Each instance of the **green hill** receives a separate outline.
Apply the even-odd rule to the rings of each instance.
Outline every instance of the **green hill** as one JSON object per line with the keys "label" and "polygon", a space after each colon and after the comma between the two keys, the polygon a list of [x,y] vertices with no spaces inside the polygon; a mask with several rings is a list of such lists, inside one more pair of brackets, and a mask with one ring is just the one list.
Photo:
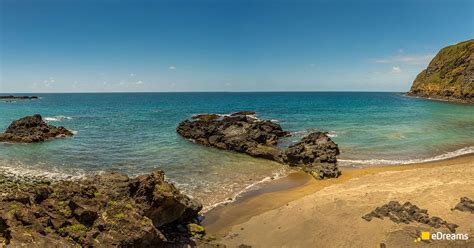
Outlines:
{"label": "green hill", "polygon": [[440,99],[457,102],[474,103],[474,38],[457,44],[446,47],[440,50],[430,63],[427,68],[417,75],[410,90],[407,94],[412,96],[416,96],[436,99]]}

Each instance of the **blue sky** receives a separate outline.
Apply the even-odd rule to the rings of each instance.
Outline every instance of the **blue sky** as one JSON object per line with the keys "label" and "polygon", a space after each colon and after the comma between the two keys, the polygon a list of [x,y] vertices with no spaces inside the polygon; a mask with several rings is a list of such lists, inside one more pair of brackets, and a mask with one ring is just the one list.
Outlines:
{"label": "blue sky", "polygon": [[92,92],[141,91],[407,91],[417,73],[423,69],[441,47],[474,38],[474,1],[431,1],[425,0],[401,1],[263,1],[224,0],[204,1],[116,1],[64,0],[50,1],[0,0],[1,31],[0,42],[0,92]]}

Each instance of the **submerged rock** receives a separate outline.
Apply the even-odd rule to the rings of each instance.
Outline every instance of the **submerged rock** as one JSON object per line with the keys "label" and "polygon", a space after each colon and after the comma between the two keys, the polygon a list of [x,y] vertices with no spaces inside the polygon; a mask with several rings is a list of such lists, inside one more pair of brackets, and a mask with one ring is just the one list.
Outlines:
{"label": "submerged rock", "polygon": [[266,120],[261,120],[255,117],[256,112],[246,111],[233,113],[229,115],[205,114],[193,116],[192,120],[186,120],[180,123],[176,130],[182,136],[198,144],[215,147],[220,149],[244,153],[256,157],[263,158],[287,164],[291,166],[300,166],[307,172],[318,179],[337,177],[341,174],[337,166],[337,156],[340,152],[337,146],[324,132],[315,132],[310,134],[297,143],[285,150],[276,146],[280,138],[290,136],[289,132],[283,130],[279,124]]}
{"label": "submerged rock", "polygon": [[463,197],[459,200],[461,201],[452,209],[454,210],[458,210],[460,211],[474,213],[474,201],[472,200],[467,197]]}
{"label": "submerged rock", "polygon": [[429,217],[428,210],[424,209],[421,209],[415,205],[409,202],[405,202],[402,206],[398,201],[390,201],[389,203],[377,208],[371,212],[362,217],[365,221],[370,221],[374,218],[384,219],[385,217],[396,223],[401,223],[408,224],[412,222],[416,222],[428,225],[435,228],[445,227],[449,229],[454,234],[458,225],[448,222],[438,217]]}
{"label": "submerged rock", "polygon": [[41,115],[35,113],[35,115],[24,117],[11,123],[4,133],[0,134],[0,142],[10,142],[27,143],[42,142],[46,140],[54,138],[63,137],[73,136],[72,132],[61,126],[57,127],[50,125],[43,121]]}
{"label": "submerged rock", "polygon": [[37,184],[23,189],[19,187],[14,191],[9,191],[1,195],[0,202],[0,245],[7,245],[37,247],[75,247],[79,245],[85,247],[173,247],[180,245],[194,244],[193,235],[204,236],[204,229],[197,224],[197,218],[202,206],[198,201],[194,200],[183,194],[172,184],[165,180],[163,171],[157,171],[148,175],[132,178],[120,173],[107,173],[82,181],[64,181],[51,184]]}

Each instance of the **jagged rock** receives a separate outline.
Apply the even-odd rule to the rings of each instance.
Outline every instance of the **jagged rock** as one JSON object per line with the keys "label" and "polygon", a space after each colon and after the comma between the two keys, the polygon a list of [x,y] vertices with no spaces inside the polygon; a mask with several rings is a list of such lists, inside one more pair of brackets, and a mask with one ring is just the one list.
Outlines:
{"label": "jagged rock", "polygon": [[[18,187],[13,191],[0,192],[6,194],[0,198],[0,245],[10,246],[10,245],[34,247],[74,247],[79,245],[86,247],[169,247],[176,245],[184,246],[194,244],[193,235],[204,236],[204,230],[198,228],[198,214],[202,207],[200,203],[183,194],[172,184],[166,181],[162,171],[157,171],[150,174],[132,178],[120,173],[106,173],[93,178],[80,181],[62,181],[49,184],[32,184],[27,187]],[[177,226],[188,227],[183,229]]]}
{"label": "jagged rock", "polygon": [[341,173],[337,166],[337,160],[336,156],[339,155],[339,151],[338,147],[325,133],[319,132],[314,132],[305,137],[299,142],[289,147],[285,152],[285,162],[292,166],[302,166],[304,170],[319,179],[338,177]]}
{"label": "jagged rock", "polygon": [[451,210],[458,210],[460,211],[474,213],[474,201],[470,199],[467,197],[463,197],[459,200],[461,201]]}
{"label": "jagged rock", "polygon": [[413,96],[418,96],[428,98],[440,99],[458,102],[470,103],[474,103],[474,39],[443,48],[439,52],[432,60],[426,69],[419,73],[414,81],[410,91],[406,94]]}
{"label": "jagged rock", "polygon": [[11,123],[4,133],[0,134],[0,142],[10,142],[27,143],[42,142],[49,139],[60,137],[64,137],[73,136],[73,133],[62,126],[58,127],[45,123],[42,118],[40,114],[35,114],[35,115],[24,117]]}
{"label": "jagged rock", "polygon": [[280,125],[267,120],[260,120],[255,117],[256,112],[246,111],[233,113],[229,115],[207,114],[195,115],[192,120],[186,120],[180,123],[177,128],[177,132],[182,136],[198,144],[215,147],[220,149],[238,152],[245,153],[254,157],[264,158],[293,166],[300,166],[307,172],[318,179],[337,177],[341,174],[337,166],[337,161],[336,156],[340,153],[337,146],[324,132],[316,132],[310,134],[297,143],[291,146],[286,150],[275,146],[281,137],[290,136],[289,132],[283,131]]}
{"label": "jagged rock", "polygon": [[[245,153],[249,150],[264,149],[263,146],[275,145],[279,138],[290,134],[282,130],[281,126],[270,121],[259,120],[250,115],[245,115],[246,112],[239,113],[235,113],[229,116],[222,116],[215,114],[198,115],[193,117],[194,121],[186,120],[180,123],[177,129],[178,133],[187,139],[191,139],[195,142],[203,145],[216,147],[222,149]],[[260,152],[265,154],[265,152]]]}
{"label": "jagged rock", "polygon": [[455,233],[458,225],[451,223],[449,223],[442,219],[438,217],[429,217],[428,210],[424,209],[421,209],[415,205],[409,202],[405,202],[402,206],[398,201],[390,201],[389,203],[377,208],[371,212],[363,216],[362,218],[367,221],[371,221],[373,218],[377,218],[384,219],[385,217],[396,223],[401,223],[408,224],[412,222],[416,222],[428,225],[435,228],[445,227],[449,229],[451,232]]}

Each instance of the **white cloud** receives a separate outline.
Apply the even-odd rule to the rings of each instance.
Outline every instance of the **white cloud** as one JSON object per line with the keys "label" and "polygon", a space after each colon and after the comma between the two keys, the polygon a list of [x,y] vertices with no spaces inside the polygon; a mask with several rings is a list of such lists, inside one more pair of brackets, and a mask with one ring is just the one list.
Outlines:
{"label": "white cloud", "polygon": [[176,68],[176,66],[172,65],[171,65],[167,68],[170,70],[175,70]]}
{"label": "white cloud", "polygon": [[398,66],[393,66],[391,72],[393,74],[398,74],[402,72],[401,68]]}
{"label": "white cloud", "polygon": [[427,65],[435,55],[433,54],[428,54],[424,55],[400,55],[383,58],[373,59],[373,62],[379,64],[394,64],[392,63],[411,65]]}
{"label": "white cloud", "polygon": [[137,85],[141,85],[144,84],[143,81],[140,80],[134,83]]}
{"label": "white cloud", "polygon": [[51,87],[52,84],[56,82],[55,81],[54,77],[49,77],[49,79],[43,81],[45,87],[49,87],[47,88]]}
{"label": "white cloud", "polygon": [[134,77],[136,75],[134,73],[130,73],[130,77]]}

